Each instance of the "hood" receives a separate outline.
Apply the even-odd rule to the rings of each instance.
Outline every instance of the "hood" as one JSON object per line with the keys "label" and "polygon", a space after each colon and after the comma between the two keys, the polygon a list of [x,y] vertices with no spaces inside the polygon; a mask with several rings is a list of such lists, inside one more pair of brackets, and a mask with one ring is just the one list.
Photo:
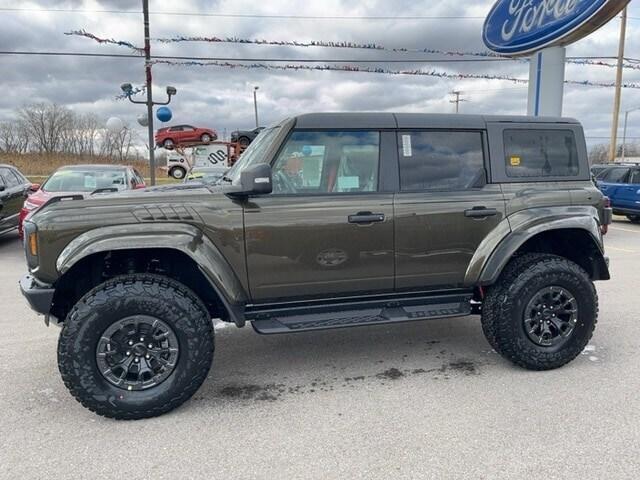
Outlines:
{"label": "hood", "polygon": [[48,192],[40,189],[28,196],[26,200],[32,204],[37,206],[41,206],[52,198],[64,196],[81,195],[86,198],[88,192]]}

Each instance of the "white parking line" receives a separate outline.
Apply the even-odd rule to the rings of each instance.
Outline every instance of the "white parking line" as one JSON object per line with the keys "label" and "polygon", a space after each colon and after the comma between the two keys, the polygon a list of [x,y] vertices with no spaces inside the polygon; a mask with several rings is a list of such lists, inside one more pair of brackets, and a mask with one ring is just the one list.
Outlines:
{"label": "white parking line", "polygon": [[609,245],[606,245],[606,250],[610,250],[622,252],[627,253],[631,253],[635,254],[636,253],[640,253],[640,252],[634,250],[630,250],[621,248],[613,247]]}
{"label": "white parking line", "polygon": [[640,230],[635,230],[624,228],[618,227],[614,227],[610,226],[610,230],[624,231],[627,232],[636,233],[640,233]]}

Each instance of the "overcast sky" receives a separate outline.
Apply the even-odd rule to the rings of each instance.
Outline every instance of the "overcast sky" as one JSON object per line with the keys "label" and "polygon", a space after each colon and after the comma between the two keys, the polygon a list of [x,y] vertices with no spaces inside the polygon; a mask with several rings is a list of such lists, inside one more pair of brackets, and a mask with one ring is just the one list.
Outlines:
{"label": "overcast sky", "polygon": [[[154,67],[154,91],[157,99],[163,99],[165,85],[174,85],[179,91],[171,105],[175,123],[188,123],[216,128],[220,132],[253,127],[253,85],[259,85],[260,123],[269,125],[293,114],[315,111],[346,111],[453,112],[449,92],[455,89],[465,91],[461,112],[526,114],[527,87],[502,81],[436,79],[425,77],[357,73],[228,69],[212,67],[180,67],[160,65]],[[231,18],[151,14],[151,37],[182,35],[233,36],[274,40],[374,42],[388,47],[424,48],[477,51],[485,49],[481,40],[482,18],[439,20],[361,20]],[[2,56],[0,72],[4,95],[0,96],[0,119],[12,118],[14,108],[30,102],[54,101],[80,112],[92,111],[104,120],[115,115],[132,124],[144,108],[114,99],[122,82],[144,83],[143,61],[138,59]],[[0,45],[6,50],[130,53],[124,47],[100,45],[88,39],[64,36],[63,32],[81,28],[102,37],[111,37],[143,45],[142,14],[79,12],[42,12],[38,8],[66,8],[86,10],[134,10],[141,2],[122,0],[118,1],[20,2],[1,0],[0,8],[33,8],[27,12],[1,11]],[[493,0],[472,0],[453,2],[449,0],[324,0],[316,2],[293,0],[229,0],[165,2],[150,0],[151,11],[338,16],[486,16]],[[153,54],[267,58],[364,59],[434,57],[423,54],[408,54],[322,48],[300,48],[220,44],[194,44],[152,45]],[[583,121],[590,145],[608,141],[614,89],[570,86],[565,89],[564,114]],[[390,68],[433,68],[449,72],[505,74],[527,79],[528,65],[520,62],[492,63],[427,65],[381,64]],[[568,48],[568,56],[602,55],[616,56],[620,21],[616,18],[601,30]],[[614,82],[615,70],[610,68],[568,65],[566,79]],[[640,0],[631,1],[626,57],[640,58]],[[640,105],[640,90],[623,90],[623,110]],[[630,136],[640,137],[640,112],[630,118]],[[639,70],[626,70],[625,81],[640,82]],[[136,125],[142,139],[145,130]]]}

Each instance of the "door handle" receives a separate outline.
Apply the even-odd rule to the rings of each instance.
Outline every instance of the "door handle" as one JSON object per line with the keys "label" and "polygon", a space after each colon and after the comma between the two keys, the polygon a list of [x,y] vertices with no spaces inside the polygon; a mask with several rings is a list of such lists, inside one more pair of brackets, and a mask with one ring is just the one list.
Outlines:
{"label": "door handle", "polygon": [[464,211],[465,217],[472,218],[484,218],[492,216],[496,216],[498,213],[497,209],[492,208],[480,207],[475,207]]}
{"label": "door handle", "polygon": [[360,212],[354,215],[350,215],[348,218],[348,222],[354,224],[367,224],[383,222],[385,219],[385,215],[380,213]]}

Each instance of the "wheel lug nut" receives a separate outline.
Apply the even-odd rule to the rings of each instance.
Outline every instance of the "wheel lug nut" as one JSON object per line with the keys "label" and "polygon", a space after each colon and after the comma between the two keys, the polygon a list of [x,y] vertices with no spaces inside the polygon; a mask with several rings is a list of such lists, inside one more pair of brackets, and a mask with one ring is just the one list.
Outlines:
{"label": "wheel lug nut", "polygon": [[140,337],[140,342],[144,342],[144,337]]}
{"label": "wheel lug nut", "polygon": [[146,354],[145,357],[146,359],[150,359],[150,355],[148,354]]}
{"label": "wheel lug nut", "polygon": [[151,344],[149,344],[148,347],[148,348],[152,349],[150,348],[153,348],[153,345]]}
{"label": "wheel lug nut", "polygon": [[135,358],[135,363],[138,363],[139,362],[139,358]]}
{"label": "wheel lug nut", "polygon": [[126,355],[129,356],[131,355],[131,351],[126,351]]}
{"label": "wheel lug nut", "polygon": [[131,339],[128,343],[130,346],[133,345],[133,341]]}

